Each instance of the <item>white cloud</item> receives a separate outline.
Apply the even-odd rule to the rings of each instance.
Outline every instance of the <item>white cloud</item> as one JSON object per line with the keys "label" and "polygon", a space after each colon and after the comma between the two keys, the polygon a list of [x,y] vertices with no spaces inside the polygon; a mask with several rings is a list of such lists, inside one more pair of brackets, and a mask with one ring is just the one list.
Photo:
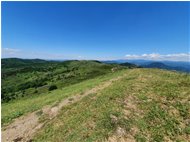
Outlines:
{"label": "white cloud", "polygon": [[36,58],[45,59],[83,59],[83,57],[79,55],[70,55],[58,53],[49,53],[45,52],[31,51],[27,51],[21,50],[14,48],[2,48],[2,58],[12,58],[14,57],[19,58],[32,59]]}
{"label": "white cloud", "polygon": [[2,48],[1,53],[1,58],[6,58],[15,57],[19,57],[22,51],[20,49],[10,48]]}
{"label": "white cloud", "polygon": [[[85,59],[92,59],[86,57],[86,58],[80,55],[74,54],[65,54],[57,53],[59,54],[51,53],[40,52],[24,51],[19,49],[13,48],[2,48],[2,57],[5,58],[13,57],[24,58],[33,58],[50,59],[80,59],[78,60]],[[125,55],[125,59],[136,59],[153,60],[160,60],[177,61],[189,61],[190,63],[190,53],[184,53],[168,54],[164,54],[152,53],[150,54],[140,54],[142,55],[134,54],[129,54]],[[105,58],[96,58],[98,60],[113,60],[116,58],[112,57],[108,57],[110,58],[103,57]]]}
{"label": "white cloud", "polygon": [[177,61],[190,61],[190,53],[186,53],[170,54],[164,54],[153,53],[149,54],[141,54],[143,55],[129,54],[125,55],[125,58],[128,59],[138,59],[153,60],[162,60]]}
{"label": "white cloud", "polygon": [[7,48],[2,48],[2,54],[9,55],[14,55],[18,53],[19,52],[21,51],[19,49]]}

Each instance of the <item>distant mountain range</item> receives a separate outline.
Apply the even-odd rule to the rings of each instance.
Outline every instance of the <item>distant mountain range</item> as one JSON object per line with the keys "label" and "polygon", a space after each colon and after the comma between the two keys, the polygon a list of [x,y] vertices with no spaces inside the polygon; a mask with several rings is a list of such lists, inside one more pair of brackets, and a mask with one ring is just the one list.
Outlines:
{"label": "distant mountain range", "polygon": [[102,61],[105,63],[115,63],[123,65],[126,64],[131,63],[129,64],[134,64],[141,67],[148,68],[157,68],[161,69],[174,70],[183,72],[187,72],[190,73],[190,62],[174,61],[158,61],[142,60],[110,60],[108,61]]}
{"label": "distant mountain range", "polygon": [[157,68],[162,69],[173,70],[185,72],[190,72],[190,68],[186,67],[178,66],[172,67],[174,66],[169,66],[163,63],[159,62],[154,62],[147,65],[142,66],[144,67],[147,68]]}
{"label": "distant mountain range", "polygon": [[138,65],[126,62],[125,63],[121,63],[120,65],[125,66],[129,68],[137,68],[141,66],[138,66]]}
{"label": "distant mountain range", "polygon": [[[100,61],[94,61],[99,63],[101,62],[109,64],[119,64],[123,66],[125,66],[129,68],[135,68],[139,67],[150,68],[155,68],[171,70],[179,71],[184,72],[190,73],[190,62],[174,61],[160,61],[142,60],[124,60],[120,59],[122,60],[118,60]],[[1,65],[4,66],[8,67],[9,66],[13,67],[24,66],[30,65],[31,63],[36,64],[49,63],[56,62],[56,60],[49,60],[35,59],[29,60],[31,59],[26,59],[12,58],[8,58],[6,59],[2,59],[1,61]],[[62,62],[67,60],[61,60],[58,62]]]}

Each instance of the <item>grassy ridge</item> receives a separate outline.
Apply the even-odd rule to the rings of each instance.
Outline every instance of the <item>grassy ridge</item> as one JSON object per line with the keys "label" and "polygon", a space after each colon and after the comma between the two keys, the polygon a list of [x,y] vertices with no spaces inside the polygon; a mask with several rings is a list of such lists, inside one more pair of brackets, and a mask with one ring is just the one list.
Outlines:
{"label": "grassy ridge", "polygon": [[12,102],[4,103],[2,105],[2,118],[1,116],[2,121],[2,125],[5,125],[10,123],[13,119],[32,111],[40,109],[45,105],[51,104],[57,102],[58,102],[67,97],[70,96],[80,93],[84,92],[84,91],[94,87],[101,83],[102,82],[118,76],[122,74],[123,74],[124,71],[118,71],[118,72],[106,74],[98,77],[94,79],[91,79],[83,81],[77,84],[71,85],[67,87],[60,89],[55,90],[47,93],[45,93],[38,95],[34,95],[26,97],[11,101]]}
{"label": "grassy ridge", "polygon": [[[4,103],[2,103],[2,127],[6,126],[16,118],[27,113],[42,109],[46,105],[52,105],[76,94],[80,94],[98,85],[104,81],[108,81],[113,78],[126,74],[127,76],[115,82],[110,86],[94,94],[90,94],[81,100],[62,109],[57,117],[50,121],[42,116],[41,121],[47,121],[46,125],[34,136],[34,141],[107,141],[121,141],[121,139],[125,141],[141,141],[139,142],[150,141],[158,142],[165,141],[187,141],[190,137],[190,102],[190,75],[186,74],[156,69],[127,69],[118,65],[109,65],[95,61],[77,61],[55,62],[40,60],[18,60],[16,64],[14,59],[7,61],[10,63],[3,63],[3,70],[2,89]],[[49,92],[49,89],[53,84],[56,89]]]}
{"label": "grassy ridge", "polygon": [[190,133],[189,120],[190,116],[189,112],[190,108],[189,99],[190,101],[190,91],[189,87],[190,83],[190,76],[185,74],[181,74],[173,72],[165,71],[154,69],[135,69],[124,72],[128,74],[125,78],[116,82],[112,85],[96,94],[91,94],[79,102],[63,108],[58,117],[50,122],[35,136],[34,141],[75,141],[104,141],[107,139],[111,139],[115,134],[117,137],[117,129],[122,128],[125,132],[124,139],[127,141],[128,136],[135,140],[141,142],[148,141],[158,141],[158,142],[170,140],[171,141],[187,141]]}

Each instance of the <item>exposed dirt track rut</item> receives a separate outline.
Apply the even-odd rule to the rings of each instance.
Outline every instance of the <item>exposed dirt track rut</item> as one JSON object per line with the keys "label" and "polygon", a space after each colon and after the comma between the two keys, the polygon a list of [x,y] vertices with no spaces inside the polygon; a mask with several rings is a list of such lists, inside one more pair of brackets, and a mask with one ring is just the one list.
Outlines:
{"label": "exposed dirt track rut", "polygon": [[[39,118],[38,111],[36,111],[20,117],[16,119],[15,120],[13,123],[6,127],[4,131],[2,131],[2,141],[5,142],[17,142],[19,141],[26,142],[31,140],[37,130],[41,128],[44,124],[44,122],[39,122]],[[46,106],[42,108],[42,115],[44,114],[48,116],[49,119],[51,119],[55,117],[58,113],[61,108],[65,106],[76,102],[80,100],[86,96],[90,94],[95,93],[111,85],[112,83],[113,82],[118,80],[124,77],[126,75],[124,75],[116,78],[114,78],[108,81],[104,82],[98,86],[87,91],[82,94],[77,94],[69,98],[65,99],[57,105],[52,107],[53,106]]]}

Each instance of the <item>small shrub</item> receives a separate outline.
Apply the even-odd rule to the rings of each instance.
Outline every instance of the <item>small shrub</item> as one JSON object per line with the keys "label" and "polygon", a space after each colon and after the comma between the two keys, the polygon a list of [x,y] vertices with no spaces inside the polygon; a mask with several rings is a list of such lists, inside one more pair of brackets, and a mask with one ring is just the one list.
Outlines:
{"label": "small shrub", "polygon": [[51,85],[48,90],[51,91],[57,89],[57,86],[55,85]]}
{"label": "small shrub", "polygon": [[190,127],[186,127],[184,130],[186,134],[190,134]]}
{"label": "small shrub", "polygon": [[34,93],[38,93],[38,90],[35,89]]}

